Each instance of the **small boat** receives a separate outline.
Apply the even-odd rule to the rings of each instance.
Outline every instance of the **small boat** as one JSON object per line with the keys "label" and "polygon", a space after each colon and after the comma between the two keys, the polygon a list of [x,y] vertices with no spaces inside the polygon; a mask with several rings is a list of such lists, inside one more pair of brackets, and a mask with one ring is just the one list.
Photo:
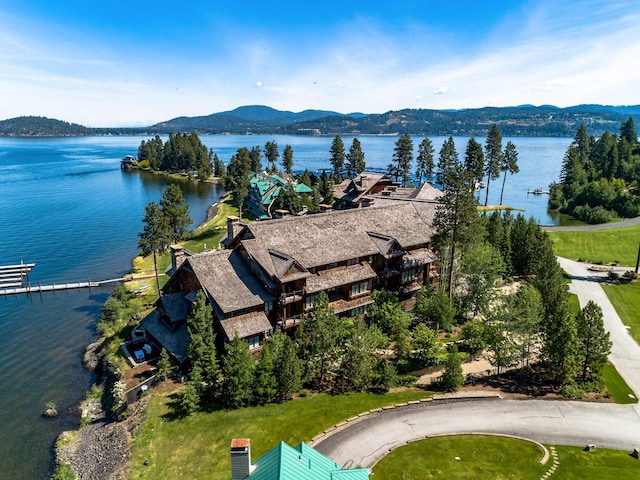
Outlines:
{"label": "small boat", "polygon": [[549,194],[549,191],[542,190],[541,188],[536,188],[538,189],[530,190],[529,189],[528,194],[541,195],[545,194]]}

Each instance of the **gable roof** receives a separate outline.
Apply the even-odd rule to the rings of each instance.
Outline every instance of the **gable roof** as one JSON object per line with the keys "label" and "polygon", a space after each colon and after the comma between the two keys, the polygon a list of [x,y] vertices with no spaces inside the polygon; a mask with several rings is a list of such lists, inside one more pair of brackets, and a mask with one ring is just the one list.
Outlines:
{"label": "gable roof", "polygon": [[368,469],[342,470],[339,465],[304,443],[301,443],[294,448],[281,441],[277,446],[267,452],[254,462],[256,468],[249,477],[250,480],[333,480],[341,479],[346,480],[368,480]]}
{"label": "gable roof", "polygon": [[374,232],[379,236],[385,236],[397,243],[401,248],[405,248],[429,243],[434,231],[431,226],[436,207],[436,203],[406,202],[396,202],[382,206],[331,212],[300,217],[288,217],[282,219],[248,224],[245,228],[249,233],[241,243],[251,257],[272,277],[283,279],[279,268],[274,264],[270,251],[295,259],[303,269],[308,270],[320,266],[380,253],[380,243],[373,240],[370,233]]}
{"label": "gable roof", "polygon": [[[235,311],[258,307],[274,298],[264,287],[252,273],[246,262],[237,250],[220,250],[198,254],[188,258],[185,262],[195,274],[201,286],[209,297],[219,319],[223,318]],[[232,296],[228,292],[233,292]]]}

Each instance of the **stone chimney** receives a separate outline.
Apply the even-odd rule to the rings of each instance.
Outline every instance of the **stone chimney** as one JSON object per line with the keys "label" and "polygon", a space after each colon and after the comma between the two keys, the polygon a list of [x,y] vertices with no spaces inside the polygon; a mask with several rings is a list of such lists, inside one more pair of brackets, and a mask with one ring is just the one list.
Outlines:
{"label": "stone chimney", "polygon": [[249,477],[255,468],[255,466],[251,465],[250,443],[250,439],[242,438],[244,439],[233,439],[231,443],[230,453],[231,457],[231,480],[243,480]]}
{"label": "stone chimney", "polygon": [[170,246],[171,253],[172,267],[172,273],[175,273],[185,260],[186,254],[183,247],[179,245],[175,244]]}
{"label": "stone chimney", "polygon": [[227,236],[226,241],[229,242],[233,239],[238,232],[237,228],[239,224],[240,220],[239,217],[235,216],[227,216]]}

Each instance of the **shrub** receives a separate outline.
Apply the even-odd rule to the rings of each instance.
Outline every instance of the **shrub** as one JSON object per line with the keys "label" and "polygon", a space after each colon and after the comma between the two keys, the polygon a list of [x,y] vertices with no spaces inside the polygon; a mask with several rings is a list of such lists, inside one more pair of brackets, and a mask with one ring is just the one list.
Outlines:
{"label": "shrub", "polygon": [[64,462],[57,465],[55,472],[51,478],[51,480],[74,480],[78,478],[76,474],[68,463]]}
{"label": "shrub", "polygon": [[396,380],[396,386],[403,387],[413,387],[418,380],[418,377],[410,375],[401,375],[403,376],[398,376]]}
{"label": "shrub", "polygon": [[621,281],[625,283],[629,283],[637,279],[637,274],[632,270],[626,270],[621,277]]}
{"label": "shrub", "polygon": [[585,393],[581,386],[575,383],[571,383],[563,386],[560,392],[564,397],[568,398],[577,399],[581,399],[585,397]]}

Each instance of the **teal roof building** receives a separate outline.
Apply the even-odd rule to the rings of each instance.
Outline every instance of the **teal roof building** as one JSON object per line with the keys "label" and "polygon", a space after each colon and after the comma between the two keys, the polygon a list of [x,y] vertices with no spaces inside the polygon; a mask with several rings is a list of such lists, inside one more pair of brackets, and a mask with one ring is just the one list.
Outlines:
{"label": "teal roof building", "polygon": [[248,439],[233,439],[231,446],[232,472],[231,480],[369,480],[369,469],[343,469],[333,461],[302,442],[295,447],[288,446],[285,442],[281,442],[259,458],[251,466],[250,459],[250,447]]}
{"label": "teal roof building", "polygon": [[[281,177],[275,174],[259,173],[252,173],[250,177],[249,191],[246,201],[252,213],[259,219],[270,219],[272,215],[272,208],[282,188],[286,186],[287,182]],[[295,183],[292,185],[297,194],[310,194],[314,191],[305,184]]]}

